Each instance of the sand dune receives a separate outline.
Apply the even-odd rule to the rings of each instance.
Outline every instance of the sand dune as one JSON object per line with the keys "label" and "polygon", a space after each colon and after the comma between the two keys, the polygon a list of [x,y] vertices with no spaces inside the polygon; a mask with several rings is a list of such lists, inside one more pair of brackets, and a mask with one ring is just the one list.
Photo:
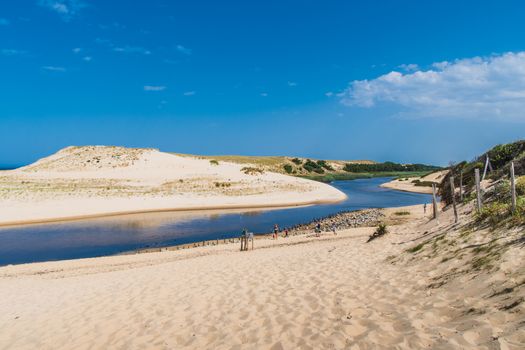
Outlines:
{"label": "sand dune", "polygon": [[347,197],[342,192],[328,185],[308,180],[262,171],[254,166],[177,156],[152,149],[134,149],[119,147],[87,146],[83,147],[69,147],[26,167],[11,171],[0,171],[0,225],[126,213],[170,210],[215,209],[288,206],[340,201]]}
{"label": "sand dune", "polygon": [[[275,241],[268,239],[256,240],[256,251],[238,252],[238,245],[220,245],[185,250],[2,267],[0,272],[0,343],[6,348],[22,349],[101,348],[128,349],[150,348],[163,349],[368,349],[374,348],[405,349],[522,349],[525,341],[523,297],[524,253],[522,248],[511,246],[498,261],[498,270],[470,269],[470,248],[464,248],[463,257],[444,261],[449,245],[440,240],[436,248],[429,244],[417,251],[406,251],[446,231],[448,239],[463,236],[463,231],[451,223],[450,212],[442,213],[439,222],[423,217],[421,206],[386,210],[391,233],[368,244],[364,242],[374,228],[355,228],[335,235],[326,233],[321,237],[297,236]],[[471,239],[482,241],[494,236],[492,232],[478,231]],[[506,234],[505,240],[512,241],[520,233]],[[397,216],[400,210],[409,211],[410,215]],[[461,243],[457,243],[468,247],[472,242]]]}

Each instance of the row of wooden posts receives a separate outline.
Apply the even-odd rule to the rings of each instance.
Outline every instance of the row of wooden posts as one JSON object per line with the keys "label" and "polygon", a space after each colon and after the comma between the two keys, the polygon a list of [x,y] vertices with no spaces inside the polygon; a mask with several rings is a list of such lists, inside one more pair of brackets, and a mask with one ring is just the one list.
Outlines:
{"label": "row of wooden posts", "polygon": [[[510,172],[511,192],[512,213],[515,213],[516,209],[516,188],[515,173],[514,162],[511,162],[510,168]],[[480,171],[476,167],[475,172],[476,200],[478,212],[481,212],[483,204],[482,201],[482,197],[480,181]],[[452,202],[455,220],[455,224],[459,220],[458,216],[455,191],[454,176],[450,176],[449,180],[452,197]],[[436,219],[438,218],[438,209],[436,191],[436,185],[434,184],[432,185],[433,203],[433,218]],[[459,193],[461,203],[463,200],[463,175],[461,172],[460,176]]]}

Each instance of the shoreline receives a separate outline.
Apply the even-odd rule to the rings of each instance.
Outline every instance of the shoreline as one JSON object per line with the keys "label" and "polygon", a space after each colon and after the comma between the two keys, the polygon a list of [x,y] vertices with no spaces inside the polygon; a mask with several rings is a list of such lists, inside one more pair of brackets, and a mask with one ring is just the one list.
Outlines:
{"label": "shoreline", "polygon": [[165,208],[153,209],[144,209],[113,212],[62,217],[44,219],[24,220],[9,222],[0,222],[0,228],[17,227],[22,227],[28,225],[48,224],[57,223],[103,218],[116,217],[130,215],[155,213],[178,212],[201,211],[228,210],[237,210],[244,209],[248,210],[267,209],[289,209],[297,207],[302,207],[327,204],[338,203],[347,199],[346,195],[345,198],[337,200],[320,200],[297,202],[292,204],[280,203],[271,204],[223,205],[196,207]]}

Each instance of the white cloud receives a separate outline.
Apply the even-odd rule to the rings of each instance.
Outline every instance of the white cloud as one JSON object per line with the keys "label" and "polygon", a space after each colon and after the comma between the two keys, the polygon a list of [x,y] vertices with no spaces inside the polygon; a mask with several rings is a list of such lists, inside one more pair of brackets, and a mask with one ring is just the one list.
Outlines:
{"label": "white cloud", "polygon": [[142,47],[132,46],[125,46],[123,47],[117,47],[113,48],[113,51],[123,53],[127,53],[132,54],[136,53],[137,54],[150,55],[151,53],[151,51],[147,49]]}
{"label": "white cloud", "polygon": [[297,85],[297,83],[296,82],[288,81],[288,86],[291,87],[296,87]]}
{"label": "white cloud", "polygon": [[419,66],[416,64],[403,64],[397,67],[407,72],[413,72],[419,70]]}
{"label": "white cloud", "polygon": [[264,92],[260,94],[260,96],[265,97],[269,96],[268,95],[268,93]]}
{"label": "white cloud", "polygon": [[332,92],[327,92],[326,91],[325,96],[330,97],[331,97],[335,94]]}
{"label": "white cloud", "polygon": [[6,26],[10,24],[10,21],[4,18],[0,18],[0,26]]}
{"label": "white cloud", "polygon": [[513,52],[485,57],[477,57],[433,64],[430,70],[419,70],[404,74],[394,71],[372,80],[360,80],[351,82],[348,88],[338,95],[343,105],[371,108],[381,104],[393,105],[399,108],[398,116],[414,118],[435,117],[492,119],[525,121],[525,52]]}
{"label": "white cloud", "polygon": [[152,91],[156,92],[158,91],[162,91],[166,89],[166,86],[157,86],[147,85],[143,87],[144,91]]}
{"label": "white cloud", "polygon": [[88,62],[92,61],[92,57],[90,56],[87,56],[83,57],[83,60],[87,62]]}
{"label": "white cloud", "polygon": [[183,95],[186,96],[192,96],[196,94],[196,92],[194,91],[186,91],[188,92],[184,92]]}
{"label": "white cloud", "polygon": [[81,52],[83,50],[80,48],[73,48],[72,51],[76,54]]}
{"label": "white cloud", "polygon": [[59,72],[65,72],[66,70],[66,68],[57,66],[44,66],[41,68],[48,71]]}
{"label": "white cloud", "polygon": [[87,4],[80,0],[39,0],[38,4],[41,6],[46,8],[59,14],[62,19],[67,22],[71,20],[74,16],[78,14],[78,12],[87,6]]}
{"label": "white cloud", "polygon": [[178,51],[186,55],[190,55],[192,54],[192,50],[181,45],[177,45],[176,47],[177,51]]}

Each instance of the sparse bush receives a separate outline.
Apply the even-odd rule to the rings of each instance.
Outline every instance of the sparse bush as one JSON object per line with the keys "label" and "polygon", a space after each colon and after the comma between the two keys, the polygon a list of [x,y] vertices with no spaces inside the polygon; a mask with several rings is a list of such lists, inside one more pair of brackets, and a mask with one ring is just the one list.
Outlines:
{"label": "sparse bush", "polygon": [[334,170],[332,166],[331,166],[324,160],[319,160],[315,163],[317,163],[317,165],[329,171],[333,171]]}
{"label": "sparse bush", "polygon": [[421,243],[411,248],[407,249],[407,252],[411,253],[415,253],[419,251],[424,247],[425,243]]}
{"label": "sparse bush", "polygon": [[210,164],[215,166],[219,165],[219,162],[216,160],[210,160],[210,162],[209,160]]}
{"label": "sparse bush", "polygon": [[400,216],[403,216],[410,215],[410,212],[408,211],[397,211],[393,214]]}
{"label": "sparse bush", "polygon": [[325,172],[323,168],[316,162],[313,161],[309,159],[304,163],[303,167],[306,171],[310,172],[314,172],[319,174],[323,174]]}
{"label": "sparse bush", "polygon": [[218,188],[224,188],[231,187],[231,183],[225,182],[215,182],[215,186]]}
{"label": "sparse bush", "polygon": [[286,163],[283,167],[285,171],[287,174],[291,174],[293,171],[293,167],[291,165],[287,164]]}
{"label": "sparse bush", "polygon": [[299,165],[303,164],[302,163],[302,160],[298,158],[294,158],[291,160],[294,164]]}
{"label": "sparse bush", "polygon": [[489,225],[495,226],[507,217],[509,216],[510,212],[510,205],[506,203],[496,201],[494,202],[485,204],[482,208],[481,212],[478,215],[478,220],[483,221],[488,221]]}
{"label": "sparse bush", "polygon": [[388,233],[388,230],[386,224],[382,223],[378,225],[378,226],[374,233],[371,235],[367,241],[367,243],[371,241]]}
{"label": "sparse bush", "polygon": [[516,191],[517,195],[524,196],[525,196],[525,176],[521,176],[516,179]]}
{"label": "sparse bush", "polygon": [[258,168],[252,167],[244,167],[240,170],[243,172],[248,175],[259,175],[264,173],[264,170]]}

